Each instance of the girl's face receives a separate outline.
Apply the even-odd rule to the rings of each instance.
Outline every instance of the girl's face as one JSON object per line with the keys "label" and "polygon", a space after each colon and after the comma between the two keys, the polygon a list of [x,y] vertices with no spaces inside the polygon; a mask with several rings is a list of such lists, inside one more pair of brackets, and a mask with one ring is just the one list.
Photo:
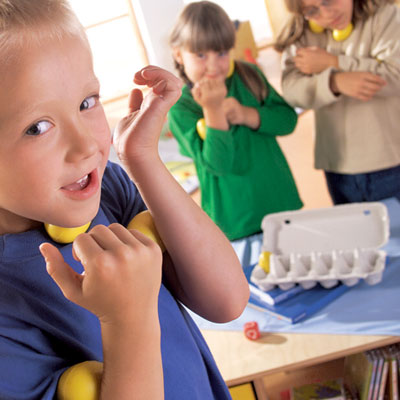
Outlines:
{"label": "girl's face", "polygon": [[319,25],[325,28],[332,29],[345,29],[352,20],[353,10],[353,0],[301,0],[301,5],[303,14],[306,19],[315,21]]}
{"label": "girl's face", "polygon": [[99,97],[99,84],[94,74],[90,50],[80,37],[64,37],[62,45],[49,39],[41,45],[30,44],[25,46],[11,65],[0,67],[0,233],[13,233],[28,230],[43,222],[66,227],[80,226],[93,219],[99,208],[101,181],[109,153],[111,138],[110,132]]}
{"label": "girl's face", "polygon": [[214,51],[208,51],[199,53],[195,53],[179,48],[175,48],[173,51],[175,59],[179,64],[183,66],[186,75],[191,82],[194,83],[198,82],[204,79],[210,79],[225,80],[226,77],[229,71],[230,61],[230,51],[222,51],[218,52]]}

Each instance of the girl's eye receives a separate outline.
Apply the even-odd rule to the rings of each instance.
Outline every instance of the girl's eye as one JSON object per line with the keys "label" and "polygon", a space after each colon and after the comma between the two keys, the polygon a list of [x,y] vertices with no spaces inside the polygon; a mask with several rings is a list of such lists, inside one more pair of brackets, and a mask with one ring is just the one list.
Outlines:
{"label": "girl's eye", "polygon": [[204,58],[205,56],[205,54],[203,53],[197,53],[197,57],[200,58]]}
{"label": "girl's eye", "polygon": [[80,106],[80,111],[86,110],[91,108],[95,105],[98,98],[98,96],[91,96],[84,99]]}
{"label": "girl's eye", "polygon": [[33,136],[37,136],[42,134],[46,132],[50,129],[51,129],[53,125],[50,122],[46,121],[39,121],[28,128],[25,133],[27,135]]}
{"label": "girl's eye", "polygon": [[220,51],[219,54],[220,57],[224,57],[229,53],[226,51]]}

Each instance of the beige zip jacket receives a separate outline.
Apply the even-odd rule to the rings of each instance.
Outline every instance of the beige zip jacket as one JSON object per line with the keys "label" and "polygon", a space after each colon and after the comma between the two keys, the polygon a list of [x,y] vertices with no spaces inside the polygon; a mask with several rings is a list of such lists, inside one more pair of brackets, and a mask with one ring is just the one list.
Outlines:
{"label": "beige zip jacket", "polygon": [[[393,167],[400,164],[400,8],[394,5],[386,5],[364,23],[358,23],[349,37],[341,42],[334,41],[329,30],[318,35],[308,30],[297,43],[287,48],[283,54],[282,88],[284,97],[292,106],[315,110],[315,168],[327,171],[346,174],[364,173]],[[380,75],[388,82],[370,101],[364,102],[343,95],[335,96],[331,91],[329,86],[330,76],[334,69],[328,69],[316,75],[306,75],[297,70],[292,60],[297,47],[318,46],[339,57],[339,71],[368,71]]]}

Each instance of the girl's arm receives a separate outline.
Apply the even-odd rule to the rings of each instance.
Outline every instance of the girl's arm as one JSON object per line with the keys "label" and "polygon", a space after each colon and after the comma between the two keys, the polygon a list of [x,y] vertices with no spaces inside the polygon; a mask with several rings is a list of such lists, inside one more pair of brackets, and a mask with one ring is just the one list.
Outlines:
{"label": "girl's arm", "polygon": [[398,96],[400,89],[400,48],[398,39],[400,35],[400,8],[395,5],[387,5],[378,10],[375,16],[371,18],[370,24],[370,28],[367,32],[371,38],[369,54],[361,56],[347,55],[343,54],[338,56],[339,71],[356,71],[369,72],[379,76],[388,83],[376,95],[383,96]]}
{"label": "girl's arm", "polygon": [[[200,105],[196,103],[187,88],[184,88],[182,95],[177,104],[172,107],[168,116],[169,126],[171,131],[178,142],[181,153],[193,159],[197,165],[200,165],[211,174],[217,176],[243,169],[244,168],[242,160],[235,161],[235,151],[234,130],[237,128],[230,125],[229,130],[221,130],[206,126],[206,135],[204,139],[199,136],[196,125],[199,120],[204,118],[203,111]],[[223,111],[220,112],[223,116]]]}
{"label": "girl's arm", "polygon": [[[378,10],[377,14],[365,22],[365,26],[360,34],[359,43],[366,42],[362,49],[368,50],[363,54],[357,55],[341,54],[337,56],[337,68],[330,67],[321,72],[306,76],[296,65],[296,53],[302,51],[294,45],[287,49],[283,55],[283,62],[282,85],[284,96],[291,104],[298,107],[315,109],[332,103],[341,98],[336,95],[341,93],[355,98],[365,100],[365,94],[360,94],[359,90],[354,90],[350,92],[346,92],[344,81],[354,80],[354,86],[362,87],[362,91],[373,92],[373,96],[389,96],[398,95],[400,88],[400,47],[397,39],[400,34],[400,9],[393,5],[387,5]],[[371,80],[380,87],[376,90],[369,84]],[[364,76],[359,74],[364,72]]]}
{"label": "girl's arm", "polygon": [[260,123],[256,133],[271,136],[283,136],[292,133],[296,126],[297,122],[297,113],[276,91],[267,81],[265,81],[268,89],[268,93],[262,104],[254,107],[259,115]]}
{"label": "girl's arm", "polygon": [[224,81],[213,79],[204,79],[201,81],[196,83],[191,91],[194,99],[202,108],[206,126],[223,131],[229,131],[229,123],[225,115],[223,108],[223,101],[227,93],[227,90]]}
{"label": "girl's arm", "polygon": [[317,109],[335,102],[340,98],[331,90],[331,74],[336,70],[329,68],[318,74],[310,75],[303,74],[296,66],[294,62],[294,58],[297,51],[296,46],[292,45],[290,48],[286,49],[282,55],[282,77],[281,79],[283,95],[286,101],[294,107],[300,107],[304,109]]}
{"label": "girl's arm", "polygon": [[207,319],[217,322],[226,322],[239,316],[247,303],[249,292],[248,285],[237,257],[228,239],[181,187],[165,167],[158,154],[158,138],[169,109],[181,94],[181,82],[171,74],[158,68],[152,67],[140,71],[135,77],[135,82],[153,87],[153,91],[142,101],[140,94],[134,90],[130,102],[130,113],[117,127],[114,138],[114,145],[126,169],[137,186],[154,219],[158,231],[168,251],[164,256],[164,273],[175,295],[190,308]]}

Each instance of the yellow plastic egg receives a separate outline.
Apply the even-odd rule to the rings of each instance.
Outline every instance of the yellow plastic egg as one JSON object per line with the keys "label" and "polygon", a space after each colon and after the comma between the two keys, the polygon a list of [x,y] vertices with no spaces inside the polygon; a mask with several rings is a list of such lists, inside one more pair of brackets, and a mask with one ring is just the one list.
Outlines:
{"label": "yellow plastic egg", "polygon": [[315,33],[321,33],[323,32],[325,28],[321,26],[314,21],[313,20],[309,20],[308,22],[310,30]]}
{"label": "yellow plastic egg", "polygon": [[57,393],[59,400],[95,400],[99,399],[102,374],[103,372],[103,363],[96,361],[87,361],[76,365],[75,365],[66,370],[61,376],[58,384]]}
{"label": "yellow plastic egg", "polygon": [[264,251],[260,254],[258,264],[267,274],[270,272],[270,257],[272,253],[268,251]]}
{"label": "yellow plastic egg", "polygon": [[205,120],[206,119],[202,118],[198,120],[196,126],[197,132],[200,137],[200,138],[204,140],[206,136],[206,127]]}
{"label": "yellow plastic egg", "polygon": [[230,59],[229,67],[228,72],[226,77],[228,78],[232,76],[234,72],[235,66],[235,64],[234,59]]}
{"label": "yellow plastic egg", "polygon": [[161,238],[159,235],[154,223],[153,218],[151,214],[147,209],[137,214],[130,222],[127,227],[129,229],[135,229],[139,231],[151,239],[159,245],[162,251],[164,251],[165,247]]}
{"label": "yellow plastic egg", "polygon": [[82,233],[86,232],[89,227],[91,222],[84,225],[79,227],[69,228],[61,227],[45,223],[45,229],[49,236],[56,242],[65,244],[73,242],[78,235]]}
{"label": "yellow plastic egg", "polygon": [[342,41],[348,38],[352,32],[353,28],[353,27],[352,23],[348,23],[350,24],[345,28],[341,30],[336,30],[338,29],[333,30],[333,33],[332,33],[334,40],[338,41]]}

